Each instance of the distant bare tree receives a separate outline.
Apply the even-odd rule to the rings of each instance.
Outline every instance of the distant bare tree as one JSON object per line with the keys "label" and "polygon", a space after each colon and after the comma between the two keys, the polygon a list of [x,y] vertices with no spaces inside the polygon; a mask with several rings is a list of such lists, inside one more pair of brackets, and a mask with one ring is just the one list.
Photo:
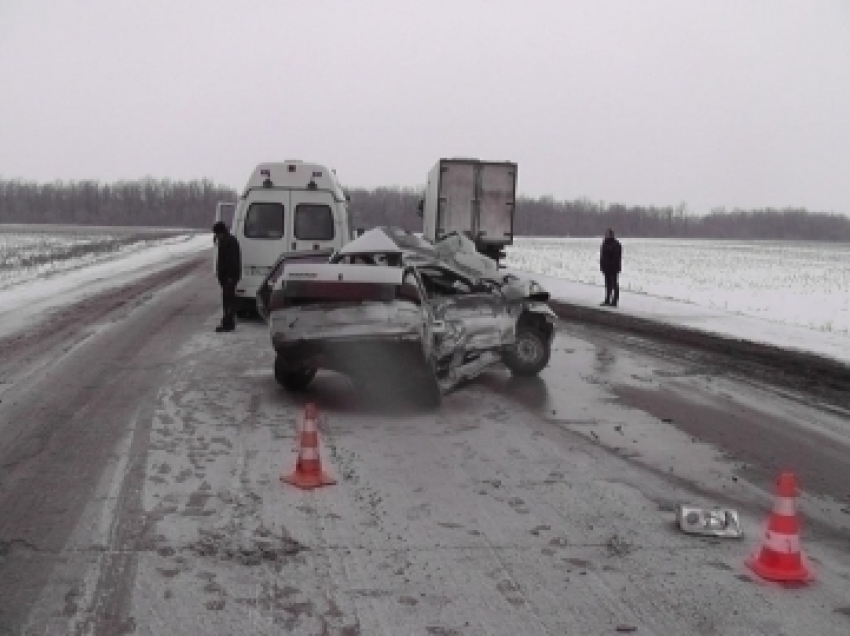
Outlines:
{"label": "distant bare tree", "polygon": [[[801,208],[742,210],[716,209],[704,216],[692,215],[684,202],[675,207],[631,206],[582,198],[570,201],[559,201],[550,196],[537,198],[518,197],[515,229],[518,236],[545,236],[600,237],[607,227],[615,227],[619,235],[631,237],[850,241],[850,219],[839,214],[811,212]],[[208,228],[211,223],[217,201],[237,201],[237,192],[205,179],[183,182],[146,178],[141,180],[102,184],[94,181],[39,183],[0,179],[0,223],[36,223]],[[356,227],[368,228],[377,225],[394,225],[413,231],[422,231],[422,220],[415,212],[424,192],[422,188],[379,187],[372,189],[356,188],[349,190]]]}
{"label": "distant bare tree", "polygon": [[124,181],[102,185],[94,181],[39,183],[0,179],[0,223],[72,224],[206,228],[212,224],[216,201],[236,201],[236,191],[207,180],[180,182],[147,178],[139,181]]}

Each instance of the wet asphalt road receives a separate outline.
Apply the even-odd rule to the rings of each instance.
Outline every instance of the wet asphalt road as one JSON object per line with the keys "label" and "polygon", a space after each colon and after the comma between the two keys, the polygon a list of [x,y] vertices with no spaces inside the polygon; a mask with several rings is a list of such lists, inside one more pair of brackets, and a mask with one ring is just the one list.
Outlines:
{"label": "wet asphalt road", "polygon": [[[767,621],[756,612],[738,631],[723,623],[732,600],[712,596],[711,603],[657,609],[659,618],[641,614],[639,599],[610,594],[619,575],[614,565],[600,566],[592,589],[576,591],[574,608],[549,602],[534,577],[550,577],[549,561],[575,537],[549,535],[560,524],[570,526],[570,512],[554,514],[568,494],[551,490],[573,473],[575,484],[597,467],[605,477],[588,479],[587,490],[596,492],[600,510],[576,493],[576,509],[583,509],[583,542],[565,559],[568,567],[594,572],[594,549],[639,544],[678,500],[717,502],[738,507],[756,517],[770,507],[771,482],[779,470],[795,470],[804,492],[810,540],[834,579],[847,591],[847,555],[850,532],[850,417],[840,407],[751,374],[741,375],[727,359],[579,325],[561,325],[551,365],[539,379],[519,383],[499,369],[448,396],[438,414],[362,404],[345,378],[321,374],[307,396],[328,413],[329,461],[344,483],[328,503],[307,498],[286,516],[276,478],[295,437],[290,429],[304,397],[291,397],[276,386],[269,373],[273,356],[261,323],[241,324],[237,334],[212,334],[219,299],[205,262],[164,273],[64,309],[24,332],[0,341],[0,634],[236,633],[479,634],[479,633],[564,633],[559,630],[579,617],[590,630],[582,633],[606,633],[608,614],[644,626],[643,633],[777,633],[771,629],[794,626],[795,614],[820,625],[818,633],[845,633],[850,628],[850,599],[826,585],[810,608],[804,597],[789,615]],[[289,597],[238,570],[257,555],[274,563],[279,577],[289,564],[307,580],[289,596],[321,590],[326,603]],[[444,576],[443,584],[472,595],[467,610],[456,598],[433,597],[430,605],[411,593],[393,599],[402,609],[386,609],[387,590],[409,584],[429,600],[429,585]],[[611,487],[626,488],[650,504],[633,510],[634,525],[601,534],[610,513],[628,518],[634,502],[622,503]],[[683,559],[702,559],[717,571],[710,583],[732,569],[730,552],[682,550]],[[492,574],[495,595],[475,597],[486,585],[454,568],[447,546],[469,561],[464,572]],[[321,552],[302,537],[319,535],[327,554],[296,560],[303,549]],[[451,577],[410,555],[429,550]],[[494,497],[476,513],[476,505],[452,503],[469,495]],[[545,561],[537,563],[521,536],[540,542]],[[654,557],[632,564],[648,573],[661,566]],[[485,563],[475,550],[513,554]],[[490,506],[505,505],[519,521],[506,521]],[[435,472],[423,458],[443,463],[447,453],[459,453]],[[673,550],[686,545],[676,534],[664,535]],[[699,580],[682,576],[684,589],[699,589]],[[376,583],[369,597],[360,570]],[[433,483],[441,471],[454,487]],[[441,430],[452,448],[427,431]],[[190,572],[200,587],[180,583]],[[399,566],[387,554],[408,554]],[[461,543],[453,533],[469,527]]]}
{"label": "wet asphalt road", "polygon": [[592,345],[596,349],[594,375],[606,383],[621,403],[647,413],[697,439],[714,445],[728,457],[745,463],[744,473],[755,483],[770,491],[778,473],[787,470],[795,472],[803,490],[850,505],[850,404],[847,394],[832,395],[838,399],[830,400],[801,388],[806,384],[786,375],[778,382],[771,368],[760,369],[750,365],[743,366],[738,359],[606,330],[601,331],[592,327],[572,325],[565,328],[565,332]]}

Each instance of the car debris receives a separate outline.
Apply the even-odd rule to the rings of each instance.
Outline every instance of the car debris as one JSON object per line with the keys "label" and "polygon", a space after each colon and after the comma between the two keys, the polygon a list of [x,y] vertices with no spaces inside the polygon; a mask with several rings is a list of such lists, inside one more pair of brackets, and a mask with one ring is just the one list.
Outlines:
{"label": "car debris", "polygon": [[676,515],[677,523],[682,532],[688,534],[728,538],[741,538],[743,534],[738,513],[731,509],[705,509],[683,504],[677,506]]}
{"label": "car debris", "polygon": [[535,281],[500,272],[494,261],[478,253],[471,239],[455,233],[434,244],[399,228],[381,227],[368,231],[336,252],[325,264],[286,263],[280,276],[271,284],[267,313],[272,343],[276,351],[275,378],[289,390],[305,389],[320,368],[343,372],[368,392],[368,384],[390,382],[394,387],[406,384],[418,396],[438,404],[440,396],[495,364],[502,363],[516,376],[535,376],[549,364],[556,316],[548,305],[549,294]]}

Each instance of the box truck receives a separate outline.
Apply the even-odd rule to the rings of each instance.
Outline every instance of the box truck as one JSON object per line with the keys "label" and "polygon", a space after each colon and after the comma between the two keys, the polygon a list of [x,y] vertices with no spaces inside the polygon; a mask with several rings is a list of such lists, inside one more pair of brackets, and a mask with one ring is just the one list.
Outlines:
{"label": "box truck", "polygon": [[419,212],[423,219],[423,234],[426,239],[435,242],[454,232],[464,234],[474,241],[479,252],[497,261],[504,257],[504,247],[512,245],[517,177],[517,164],[513,162],[484,161],[476,159],[439,159],[429,173],[424,198],[419,205]]}

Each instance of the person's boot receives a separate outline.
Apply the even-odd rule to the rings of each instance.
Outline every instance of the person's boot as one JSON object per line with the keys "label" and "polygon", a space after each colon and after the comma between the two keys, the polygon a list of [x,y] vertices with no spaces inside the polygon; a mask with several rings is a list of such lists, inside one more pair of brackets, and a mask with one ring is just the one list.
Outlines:
{"label": "person's boot", "polygon": [[223,321],[220,325],[216,327],[215,332],[219,333],[226,332],[230,332],[235,330],[235,326],[234,322],[227,321]]}
{"label": "person's boot", "polygon": [[608,300],[605,300],[604,302],[599,305],[601,306],[609,306],[610,304]]}

